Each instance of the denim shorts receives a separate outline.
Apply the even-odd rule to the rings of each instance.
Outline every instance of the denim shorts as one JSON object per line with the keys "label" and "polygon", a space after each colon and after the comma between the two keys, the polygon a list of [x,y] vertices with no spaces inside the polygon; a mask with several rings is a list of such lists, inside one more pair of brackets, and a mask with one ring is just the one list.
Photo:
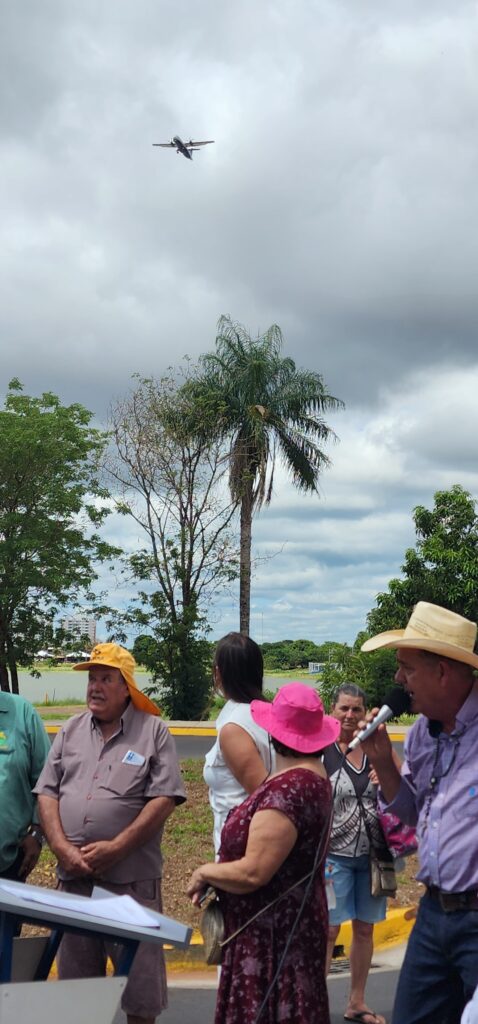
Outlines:
{"label": "denim shorts", "polygon": [[386,918],[387,897],[373,897],[370,892],[370,881],[369,858],[368,854],[355,857],[350,857],[328,854],[326,861],[326,878],[332,882],[336,900],[336,908],[329,908],[329,924],[338,925],[349,920],[358,920],[368,923],[376,923]]}

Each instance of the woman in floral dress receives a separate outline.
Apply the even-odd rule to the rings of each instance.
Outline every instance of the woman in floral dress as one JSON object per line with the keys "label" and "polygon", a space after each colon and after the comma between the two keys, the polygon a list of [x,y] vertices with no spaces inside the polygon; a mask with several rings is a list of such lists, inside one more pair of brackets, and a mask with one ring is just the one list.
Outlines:
{"label": "woman in floral dress", "polygon": [[[325,715],[317,693],[304,684],[292,683],[279,690],[272,704],[256,701],[251,704],[252,718],[269,732],[277,757],[277,771],[229,815],[224,827],[218,863],[204,864],[193,873],[188,891],[195,903],[210,884],[218,891],[224,915],[226,939],[243,925],[247,926],[224,947],[215,1024],[255,1024],[260,1012],[260,1024],[329,1024],[325,969],[328,922],[323,870],[331,808],[331,787],[319,758],[321,750],[336,739],[340,728],[338,721]],[[313,880],[304,879],[316,865]],[[257,913],[257,919],[247,924]]]}

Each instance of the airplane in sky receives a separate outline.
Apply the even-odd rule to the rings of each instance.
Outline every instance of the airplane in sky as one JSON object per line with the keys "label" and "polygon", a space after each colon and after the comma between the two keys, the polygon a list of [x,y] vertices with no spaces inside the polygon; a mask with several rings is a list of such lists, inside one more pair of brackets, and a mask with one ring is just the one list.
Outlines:
{"label": "airplane in sky", "polygon": [[205,145],[214,143],[215,140],[196,141],[190,140],[186,143],[183,142],[179,136],[175,136],[167,143],[154,143],[151,145],[166,148],[176,148],[177,154],[181,153],[185,157],[190,160],[192,160],[192,152],[200,150],[198,149]]}

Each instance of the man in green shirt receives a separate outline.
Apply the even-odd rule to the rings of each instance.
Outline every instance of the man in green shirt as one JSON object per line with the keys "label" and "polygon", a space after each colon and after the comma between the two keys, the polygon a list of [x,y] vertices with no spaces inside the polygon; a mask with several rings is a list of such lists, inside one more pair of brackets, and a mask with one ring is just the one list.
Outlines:
{"label": "man in green shirt", "polygon": [[31,704],[20,696],[0,692],[0,798],[1,818],[0,841],[0,876],[21,881],[25,880],[37,863],[43,843],[43,833],[38,821],[36,810],[36,799],[32,793],[49,752],[50,744],[40,717]]}

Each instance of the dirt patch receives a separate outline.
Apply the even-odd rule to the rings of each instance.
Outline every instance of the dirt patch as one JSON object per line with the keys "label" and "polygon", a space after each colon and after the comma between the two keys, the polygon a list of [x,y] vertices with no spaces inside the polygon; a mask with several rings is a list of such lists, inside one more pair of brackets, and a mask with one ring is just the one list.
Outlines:
{"label": "dirt patch", "polygon": [[397,873],[397,879],[398,885],[396,899],[389,901],[388,905],[390,909],[400,908],[406,906],[416,906],[424,892],[424,885],[416,880],[416,874],[418,870],[418,858],[415,854],[405,859],[405,867],[403,871]]}

